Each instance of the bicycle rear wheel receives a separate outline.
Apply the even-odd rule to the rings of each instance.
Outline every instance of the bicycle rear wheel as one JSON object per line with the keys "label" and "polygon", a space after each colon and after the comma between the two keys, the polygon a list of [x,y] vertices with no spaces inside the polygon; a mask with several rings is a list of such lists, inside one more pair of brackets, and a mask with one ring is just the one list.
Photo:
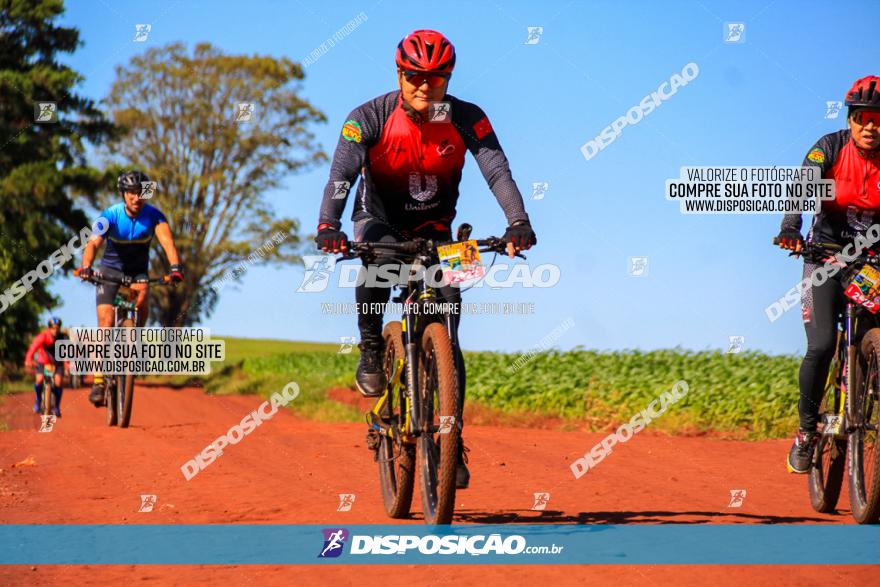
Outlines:
{"label": "bicycle rear wheel", "polygon": [[439,433],[441,416],[456,416],[458,412],[458,385],[451,343],[445,326],[439,323],[432,323],[426,327],[422,336],[422,360],[419,366],[419,373],[423,423],[430,427],[418,438],[418,454],[420,470],[420,484],[422,507],[426,524],[449,524],[453,518],[456,487],[456,473],[460,434],[460,422],[456,421],[445,433]]}
{"label": "bicycle rear wheel", "polygon": [[[811,504],[815,511],[822,513],[829,513],[834,511],[838,502],[843,482],[846,457],[846,440],[831,435],[823,434],[817,445],[808,478],[808,486]],[[836,425],[840,428],[841,396],[838,380],[840,364],[836,356],[829,370],[828,380],[820,409],[820,418],[827,426],[831,426],[831,418],[837,418]]]}
{"label": "bicycle rear wheel", "polygon": [[[380,438],[377,456],[384,505],[387,515],[393,518],[404,518],[409,516],[413,494],[415,474],[415,446],[401,441],[401,437],[391,438],[382,434]],[[405,357],[400,321],[393,321],[386,325],[383,332],[385,344],[384,368],[390,391],[387,401],[381,413],[384,423],[393,426],[396,431],[403,430],[407,407],[405,381],[395,381],[394,376],[399,364]]]}
{"label": "bicycle rear wheel", "polygon": [[880,518],[880,446],[878,446],[878,427],[880,427],[880,327],[869,331],[864,337],[861,348],[864,367],[862,380],[850,394],[849,401],[853,403],[850,412],[852,416],[851,429],[848,439],[849,475],[849,493],[853,517],[859,524],[876,523]]}

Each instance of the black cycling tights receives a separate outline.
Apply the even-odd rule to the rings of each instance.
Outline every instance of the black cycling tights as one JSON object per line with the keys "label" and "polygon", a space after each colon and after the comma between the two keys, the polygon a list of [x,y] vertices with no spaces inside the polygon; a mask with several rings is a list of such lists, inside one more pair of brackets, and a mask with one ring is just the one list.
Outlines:
{"label": "black cycling tights", "polygon": [[[802,297],[802,309],[807,341],[807,350],[800,368],[799,377],[800,398],[798,406],[801,430],[815,431],[817,427],[819,409],[827,377],[829,366],[834,354],[837,334],[837,317],[844,307],[844,296],[838,273],[817,287],[810,285],[804,289]],[[811,263],[804,263],[804,279],[808,279],[813,271],[821,265]]]}
{"label": "black cycling tights", "polygon": [[[362,284],[356,287],[356,297],[358,316],[358,323],[361,339],[381,339],[383,315],[382,311],[373,311],[389,301],[391,289],[387,287],[368,287]],[[378,242],[395,242],[403,240],[392,228],[377,220],[372,219],[355,223],[355,237],[357,241]],[[450,334],[456,341],[460,319],[460,305],[461,297],[459,288],[450,286],[437,288],[437,292],[442,299],[437,301],[451,303],[456,310],[453,321],[455,332]],[[466,388],[466,377],[464,360],[460,349],[457,344],[455,349],[456,370],[458,375],[460,395],[460,406],[464,406],[464,392]],[[430,234],[424,237],[446,241],[451,240],[451,235]],[[394,261],[387,261],[384,264],[398,264]],[[380,260],[379,265],[383,264]]]}

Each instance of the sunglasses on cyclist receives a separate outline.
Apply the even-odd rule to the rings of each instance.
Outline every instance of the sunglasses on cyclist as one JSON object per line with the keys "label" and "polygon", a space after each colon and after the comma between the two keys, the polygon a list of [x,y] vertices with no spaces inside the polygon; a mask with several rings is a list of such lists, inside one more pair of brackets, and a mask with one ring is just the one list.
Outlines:
{"label": "sunglasses on cyclist", "polygon": [[407,82],[417,87],[419,87],[427,82],[430,88],[439,88],[450,78],[450,74],[446,73],[430,73],[418,72],[406,70],[401,70]]}
{"label": "sunglasses on cyclist", "polygon": [[880,111],[871,111],[861,110],[856,112],[853,118],[856,123],[861,126],[865,126],[869,123],[873,121],[875,128],[880,127]]}

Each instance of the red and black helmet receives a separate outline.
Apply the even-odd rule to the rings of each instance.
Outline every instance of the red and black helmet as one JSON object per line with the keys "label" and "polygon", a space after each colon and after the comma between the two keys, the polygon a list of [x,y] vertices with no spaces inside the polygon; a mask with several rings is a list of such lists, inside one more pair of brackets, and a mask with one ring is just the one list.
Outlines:
{"label": "red and black helmet", "polygon": [[874,76],[866,76],[856,81],[850,90],[847,92],[845,104],[849,107],[854,107],[859,108],[864,107],[880,109],[880,77]]}
{"label": "red and black helmet", "polygon": [[405,37],[398,45],[396,52],[396,64],[400,69],[412,71],[450,74],[453,70],[456,58],[454,47],[450,41],[439,32],[425,29],[415,31]]}

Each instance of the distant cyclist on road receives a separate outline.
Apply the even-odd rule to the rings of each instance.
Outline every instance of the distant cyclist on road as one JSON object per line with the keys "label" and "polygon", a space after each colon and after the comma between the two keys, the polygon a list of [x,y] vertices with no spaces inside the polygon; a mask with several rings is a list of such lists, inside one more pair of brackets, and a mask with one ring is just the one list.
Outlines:
{"label": "distant cyclist on road", "polygon": [[[373,99],[352,110],[343,126],[324,192],[316,238],[317,248],[330,253],[345,252],[348,242],[340,221],[347,198],[334,198],[339,186],[353,185],[360,175],[352,217],[356,241],[400,241],[420,237],[445,241],[453,240],[451,228],[455,214],[466,150],[470,150],[509,223],[503,238],[517,250],[527,249],[537,242],[506,158],[487,115],[476,105],[446,94],[456,59],[454,47],[442,34],[431,30],[418,30],[405,37],[397,46],[396,59],[399,89]],[[389,288],[361,285],[356,288],[361,355],[356,374],[356,387],[366,397],[380,396],[387,384],[383,369],[382,311],[362,311],[380,307],[389,300]],[[454,286],[437,290],[446,302],[459,302],[461,293]],[[467,487],[469,475],[461,453],[457,479],[458,488]],[[456,357],[461,391],[464,395],[464,362],[461,356]]]}
{"label": "distant cyclist on road", "polygon": [[[822,179],[835,179],[835,201],[822,203],[821,211],[815,216],[807,238],[811,241],[848,244],[880,220],[880,77],[868,76],[858,80],[847,93],[845,103],[848,108],[848,129],[824,135],[808,152],[803,165],[820,167]],[[839,273],[818,286],[811,285],[810,276],[820,265],[805,259],[804,276],[807,285],[802,294],[802,313],[808,344],[799,375],[800,398],[798,406],[800,422],[798,431],[788,457],[788,470],[797,473],[808,472],[818,437],[817,428],[820,404],[829,367],[836,343],[836,317],[845,302]],[[802,219],[800,214],[786,214],[777,240],[782,248],[799,252],[804,243],[801,233]]]}
{"label": "distant cyclist on road", "polygon": [[33,340],[26,354],[25,361],[25,369],[34,369],[35,377],[34,391],[36,396],[33,408],[34,413],[39,413],[42,400],[44,377],[43,367],[48,364],[55,366],[54,381],[50,383],[55,402],[54,407],[54,413],[55,417],[61,417],[60,406],[63,390],[62,376],[63,368],[63,363],[56,361],[54,354],[54,347],[56,340],[60,339],[61,318],[53,316],[48,321],[48,327],[37,335]]}
{"label": "distant cyclist on road", "polygon": [[[162,247],[170,264],[170,277],[172,284],[183,281],[183,270],[166,217],[156,208],[146,203],[142,195],[145,183],[150,181],[147,175],[139,171],[128,171],[119,176],[117,186],[122,201],[104,210],[101,214],[110,224],[103,236],[93,235],[84,251],[82,265],[79,271],[79,277],[87,281],[93,274],[92,265],[98,250],[106,240],[106,246],[99,270],[105,276],[114,278],[129,276],[140,279],[148,277],[149,255],[150,247],[154,234]],[[99,284],[96,288],[97,315],[99,327],[113,327],[113,303],[119,285]],[[144,326],[148,317],[149,307],[149,285],[145,283],[133,283],[130,288],[137,292],[138,327]],[[93,388],[88,399],[97,407],[104,404],[103,374],[96,373]]]}

